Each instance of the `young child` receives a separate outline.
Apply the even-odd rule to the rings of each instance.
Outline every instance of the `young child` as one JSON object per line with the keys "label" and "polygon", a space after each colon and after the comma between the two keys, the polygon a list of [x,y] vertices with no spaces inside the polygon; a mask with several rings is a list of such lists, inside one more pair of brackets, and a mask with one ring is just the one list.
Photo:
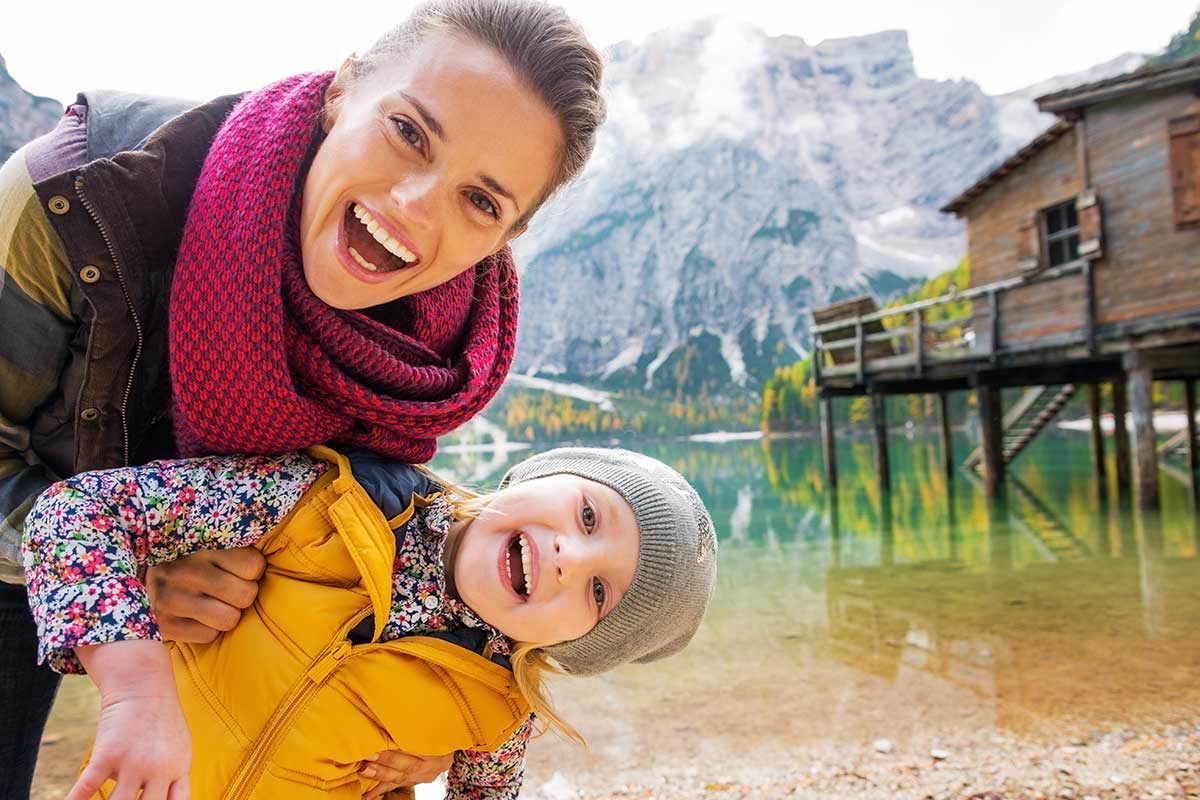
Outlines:
{"label": "young child", "polygon": [[[418,754],[456,753],[448,778],[448,798],[514,798],[520,791],[524,753],[536,714],[547,724],[565,726],[547,702],[541,680],[547,669],[588,676],[631,661],[650,662],[678,651],[694,636],[716,580],[716,538],[712,521],[695,490],[676,471],[649,457],[617,449],[561,448],[530,458],[509,470],[495,494],[479,496],[451,487],[422,471],[357,449],[342,453],[323,447],[279,457],[212,457],[82,474],[47,489],[28,516],[24,545],[25,570],[40,641],[39,657],[61,672],[87,671],[100,691],[102,707],[95,746],[69,800],[98,796],[150,800],[332,797],[357,799],[376,786],[358,770],[375,752],[395,748]],[[146,567],[201,549],[250,545],[262,549],[268,565],[255,602],[232,630],[208,644],[162,644],[140,575]]]}

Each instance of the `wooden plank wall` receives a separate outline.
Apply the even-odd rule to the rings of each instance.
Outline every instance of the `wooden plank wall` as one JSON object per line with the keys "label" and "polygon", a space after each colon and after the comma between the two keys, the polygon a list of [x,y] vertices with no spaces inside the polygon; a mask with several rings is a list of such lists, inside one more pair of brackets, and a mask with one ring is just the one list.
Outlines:
{"label": "wooden plank wall", "polygon": [[[968,228],[968,249],[971,266],[971,284],[977,285],[1021,275],[1017,254],[1017,235],[1019,222],[1026,214],[1072,199],[1084,188],[1076,167],[1076,132],[1072,129],[1006,176],[967,208]],[[1080,333],[1086,324],[1086,286],[1081,277],[1070,278],[1007,292],[1002,297],[1000,308],[1002,342],[1061,336]],[[987,303],[986,299],[974,303],[977,320],[986,321]]]}
{"label": "wooden plank wall", "polygon": [[1168,121],[1174,117],[1200,112],[1200,102],[1186,86],[1172,90],[1150,93],[1093,106],[1087,113],[1087,140],[1092,182],[1103,204],[1105,257],[1096,263],[1098,321],[1101,326],[1200,308],[1200,230],[1174,230],[1172,187],[1168,161]]}

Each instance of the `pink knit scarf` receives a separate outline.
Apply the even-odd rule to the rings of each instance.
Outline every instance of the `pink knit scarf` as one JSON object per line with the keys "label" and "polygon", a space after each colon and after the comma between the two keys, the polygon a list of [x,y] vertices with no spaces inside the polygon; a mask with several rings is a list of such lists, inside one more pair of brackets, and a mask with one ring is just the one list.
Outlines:
{"label": "pink knit scarf", "polygon": [[436,438],[458,427],[482,409],[500,387],[512,362],[517,320],[517,274],[507,248],[439,287],[396,301],[395,330],[360,313],[336,310],[320,301],[307,286],[299,256],[298,229],[300,194],[331,72],[293,76],[242,98],[220,129],[203,166],[188,213],[173,280],[170,310],[170,358],[177,444],[184,455],[242,452],[273,453],[331,441],[361,445],[407,462],[426,462],[436,451]]}

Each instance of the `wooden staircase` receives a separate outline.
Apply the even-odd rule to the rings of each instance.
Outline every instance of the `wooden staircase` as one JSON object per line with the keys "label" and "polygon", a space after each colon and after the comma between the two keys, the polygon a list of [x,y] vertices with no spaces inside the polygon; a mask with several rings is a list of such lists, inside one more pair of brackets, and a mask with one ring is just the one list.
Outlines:
{"label": "wooden staircase", "polygon": [[1047,560],[1056,563],[1086,559],[1091,555],[1090,548],[1075,536],[1058,514],[1029,488],[1014,476],[1009,477],[1016,489],[1011,506],[1012,514],[1011,519],[1015,527],[1032,540]]}
{"label": "wooden staircase", "polygon": [[[1186,461],[1187,457],[1187,429],[1186,427],[1179,431],[1158,447],[1158,457],[1163,458],[1168,457],[1177,459],[1181,461]],[[1197,442],[1200,446],[1200,435],[1198,435]]]}
{"label": "wooden staircase", "polygon": [[[1076,391],[1074,384],[1029,387],[1018,402],[1003,418],[1003,459],[1005,464],[1010,463],[1037,435],[1054,418]],[[963,464],[965,469],[978,469],[982,462],[982,445],[971,453]]]}

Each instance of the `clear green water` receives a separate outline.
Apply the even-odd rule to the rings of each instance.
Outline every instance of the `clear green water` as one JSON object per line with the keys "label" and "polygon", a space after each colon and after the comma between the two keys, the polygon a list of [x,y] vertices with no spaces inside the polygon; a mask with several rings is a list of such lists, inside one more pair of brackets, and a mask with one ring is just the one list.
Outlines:
{"label": "clear green water", "polygon": [[[1058,736],[1114,725],[1156,724],[1194,717],[1200,706],[1200,573],[1198,531],[1184,482],[1163,473],[1161,515],[1144,515],[1117,507],[1113,485],[1105,502],[1091,474],[1087,436],[1070,432],[1047,432],[1013,463],[1006,503],[988,504],[977,481],[958,471],[949,484],[941,470],[940,446],[932,436],[892,437],[893,489],[888,507],[879,493],[870,440],[843,436],[838,455],[841,481],[835,498],[826,490],[819,445],[810,439],[724,443],[623,441],[666,461],[693,480],[711,509],[720,537],[719,585],[711,612],[695,644],[679,657],[649,667],[629,667],[606,685],[599,701],[593,691],[567,687],[562,698],[585,714],[615,706],[645,719],[667,719],[659,733],[684,729],[718,736],[735,749],[751,748],[757,731],[770,731],[798,744],[887,736],[900,739],[917,728]],[[434,466],[485,485],[522,454],[487,464],[471,456],[442,455]],[[970,447],[961,439],[955,443],[959,463]]]}

